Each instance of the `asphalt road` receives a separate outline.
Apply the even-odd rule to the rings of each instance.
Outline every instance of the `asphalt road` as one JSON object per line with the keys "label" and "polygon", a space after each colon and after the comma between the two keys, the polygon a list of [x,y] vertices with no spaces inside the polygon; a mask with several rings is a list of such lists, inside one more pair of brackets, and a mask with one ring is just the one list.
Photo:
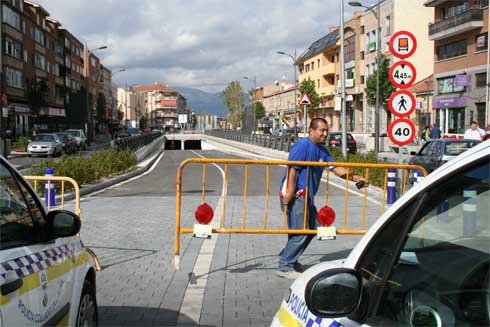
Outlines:
{"label": "asphalt road", "polygon": [[[176,271],[173,266],[176,175],[178,166],[184,159],[192,157],[234,157],[217,151],[166,151],[152,170],[137,178],[82,199],[82,240],[97,253],[103,267],[97,276],[97,289],[100,321],[101,325],[143,325],[268,326],[292,281],[276,277],[277,256],[286,241],[286,235],[219,234],[208,240],[193,238],[188,234],[181,236],[180,270]],[[265,167],[250,166],[247,184],[247,226],[262,226],[265,206]],[[312,265],[322,261],[345,258],[360,236],[340,236],[334,241],[314,241],[300,259],[304,265]],[[228,195],[226,199],[225,224],[231,227],[241,226],[243,222],[243,196],[245,171],[243,166],[230,166],[228,174]],[[194,211],[201,202],[202,168],[191,164],[184,169],[182,200],[182,226],[192,227]],[[270,198],[268,208],[268,225],[280,226],[282,219],[277,194],[284,167],[272,167],[270,173]],[[216,209],[222,191],[223,177],[219,169],[207,164],[205,201]],[[337,212],[338,218],[342,217],[344,192],[337,188],[329,187],[329,203]],[[349,216],[356,216],[361,212],[362,199],[351,195],[349,199]],[[379,214],[379,207],[367,209],[369,225]],[[323,184],[316,202],[319,207],[325,200],[326,184]],[[202,261],[207,256],[210,260],[203,272]],[[221,218],[221,213],[216,212],[217,218]]]}

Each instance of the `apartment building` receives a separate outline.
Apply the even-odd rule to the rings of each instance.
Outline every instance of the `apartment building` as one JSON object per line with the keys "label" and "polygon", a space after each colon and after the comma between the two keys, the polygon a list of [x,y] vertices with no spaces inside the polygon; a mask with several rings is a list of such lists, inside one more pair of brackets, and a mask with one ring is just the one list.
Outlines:
{"label": "apartment building", "polygon": [[112,74],[110,70],[105,66],[101,65],[100,76],[100,90],[99,97],[103,95],[104,102],[105,106],[104,111],[104,116],[101,122],[98,118],[98,122],[97,120],[99,130],[107,131],[107,127],[112,123],[114,114],[112,108],[113,101],[112,96]]}
{"label": "apartment building", "polygon": [[86,107],[87,99],[85,78],[84,75],[84,48],[83,43],[67,30],[63,28],[59,28],[58,41],[55,45],[55,53],[56,51],[55,61],[56,91],[60,96],[65,98],[65,108],[67,120],[67,124],[69,128],[85,129],[87,132],[89,116]]}
{"label": "apartment building", "polygon": [[301,120],[301,115],[295,109],[295,104],[296,86],[283,81],[280,85],[275,84],[263,87],[264,91],[261,101],[264,106],[266,112],[266,116],[272,121],[272,127],[273,129],[285,127],[295,127]]}
{"label": "apartment building", "polygon": [[139,128],[139,121],[143,115],[147,115],[146,108],[146,94],[142,92],[137,91],[134,86],[126,88],[117,88],[117,110],[122,113],[124,127],[125,126],[128,128]]}
{"label": "apartment building", "polygon": [[154,85],[141,85],[133,86],[132,89],[136,92],[144,95],[145,103],[145,112],[148,114],[150,125],[157,125],[173,127],[179,127],[178,114],[184,114],[187,107],[186,100],[184,96],[172,88],[168,85],[156,82]]}
{"label": "apartment building", "polygon": [[[433,66],[432,61],[427,58],[427,53],[433,53],[434,46],[432,41],[428,38],[428,23],[433,20],[433,13],[424,6],[424,0],[379,0],[379,17],[373,13],[377,13],[377,5],[371,7],[372,11],[368,10],[364,11],[360,21],[360,40],[361,62],[360,68],[361,82],[361,88],[364,90],[367,86],[368,79],[377,69],[376,65],[377,47],[377,35],[376,31],[379,18],[380,34],[380,53],[388,60],[390,65],[399,60],[391,55],[389,51],[389,40],[393,33],[402,30],[410,31],[417,38],[417,49],[414,55],[407,59],[410,62],[415,66],[417,73],[416,83],[424,79],[433,74]],[[362,130],[365,132],[374,132],[376,107],[368,105],[365,93],[363,96],[363,103]],[[389,123],[389,116],[387,107],[384,105],[380,112],[380,128],[381,134],[385,134]]]}
{"label": "apartment building", "polygon": [[315,84],[316,91],[321,99],[321,103],[318,109],[314,111],[310,111],[309,118],[318,117],[322,117],[326,119],[332,130],[339,130],[340,112],[335,110],[334,96],[339,76],[339,67],[338,63],[339,59],[338,51],[339,47],[339,33],[338,28],[333,28],[330,32],[310,45],[300,56],[296,62],[299,72],[299,85],[305,80],[312,80]]}
{"label": "apartment building", "polygon": [[488,125],[490,120],[486,112],[486,91],[488,64],[488,44],[489,0],[470,0],[462,1],[426,0],[425,6],[433,9],[433,21],[429,26],[428,36],[434,43],[434,78],[435,94],[433,102],[435,122],[439,124],[443,133],[447,135],[463,134],[468,127],[471,121],[477,121],[482,126]]}
{"label": "apartment building", "polygon": [[[34,131],[54,131],[69,128],[84,128],[88,132],[92,116],[88,114],[87,104],[90,100],[93,115],[95,111],[96,96],[99,91],[99,60],[91,53],[90,60],[91,66],[84,68],[86,62],[83,44],[67,30],[63,28],[61,23],[50,16],[49,12],[39,4],[25,0],[1,0],[2,19],[1,23],[2,49],[0,64],[5,74],[1,82],[2,104],[7,110],[6,128],[11,129],[15,137],[28,135]],[[90,96],[85,92],[88,88]]]}

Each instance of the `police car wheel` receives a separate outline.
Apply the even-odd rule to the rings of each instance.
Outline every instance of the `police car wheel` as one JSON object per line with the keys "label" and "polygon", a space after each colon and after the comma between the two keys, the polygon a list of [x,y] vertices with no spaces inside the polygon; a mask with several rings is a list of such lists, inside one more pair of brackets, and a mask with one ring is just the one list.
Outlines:
{"label": "police car wheel", "polygon": [[97,318],[97,306],[96,301],[95,290],[91,283],[87,280],[85,280],[84,283],[80,300],[80,303],[77,316],[77,326],[97,326],[98,323]]}

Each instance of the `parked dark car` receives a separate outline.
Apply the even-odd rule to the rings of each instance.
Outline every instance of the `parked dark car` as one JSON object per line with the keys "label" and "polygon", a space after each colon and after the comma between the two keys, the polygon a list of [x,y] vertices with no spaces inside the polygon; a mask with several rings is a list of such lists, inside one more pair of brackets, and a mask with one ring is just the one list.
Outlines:
{"label": "parked dark car", "polygon": [[74,153],[78,150],[78,144],[76,140],[70,133],[64,132],[59,132],[61,133],[56,133],[61,141],[63,146],[63,150],[64,152],[69,154]]}
{"label": "parked dark car", "polygon": [[[341,147],[342,145],[342,133],[340,132],[330,132],[328,135],[326,142],[326,145],[331,148],[337,147]],[[357,152],[357,143],[353,136],[349,133],[347,133],[347,149],[350,155],[351,154],[356,154]]]}
{"label": "parked dark car", "polygon": [[418,165],[423,167],[430,173],[448,161],[454,158],[465,151],[480,143],[482,141],[467,139],[434,139],[432,140],[428,140],[422,147],[417,154],[410,159],[409,164]]}

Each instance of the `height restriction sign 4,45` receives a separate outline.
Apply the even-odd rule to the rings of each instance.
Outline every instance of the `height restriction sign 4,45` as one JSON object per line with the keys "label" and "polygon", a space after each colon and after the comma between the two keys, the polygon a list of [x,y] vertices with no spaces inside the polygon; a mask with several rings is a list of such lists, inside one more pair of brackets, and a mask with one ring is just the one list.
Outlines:
{"label": "height restriction sign 4,45", "polygon": [[390,67],[389,74],[389,78],[392,84],[393,85],[398,88],[404,89],[409,87],[413,84],[416,79],[416,70],[414,66],[410,62],[402,60],[397,62]]}
{"label": "height restriction sign 4,45", "polygon": [[405,118],[395,119],[389,126],[388,131],[389,139],[395,144],[399,146],[403,146],[411,143],[415,137],[415,125],[409,120]]}

